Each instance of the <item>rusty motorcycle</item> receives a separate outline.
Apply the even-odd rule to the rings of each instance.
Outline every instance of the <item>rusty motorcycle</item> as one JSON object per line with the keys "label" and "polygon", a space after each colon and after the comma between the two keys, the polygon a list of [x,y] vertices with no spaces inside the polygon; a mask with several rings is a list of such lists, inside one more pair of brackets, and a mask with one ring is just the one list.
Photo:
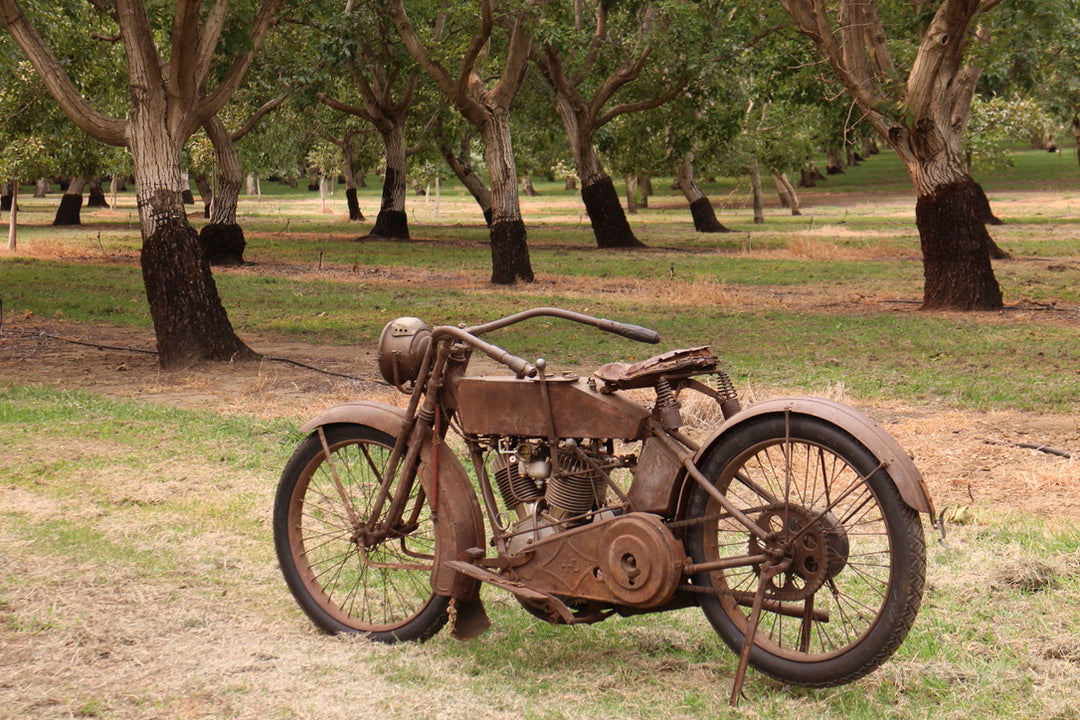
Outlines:
{"label": "rusty motorcycle", "polygon": [[[535,308],[483,324],[429,327],[418,318],[402,317],[384,327],[377,361],[384,380],[409,395],[406,408],[360,400],[328,409],[302,427],[304,437],[281,475],[272,516],[276,550],[288,588],[312,622],[328,633],[360,633],[381,642],[426,640],[449,622],[454,637],[474,638],[490,625],[479,592],[484,583],[512,593],[525,610],[551,623],[574,624],[695,606],[739,658],[731,698],[736,702],[749,666],[788,683],[822,687],[850,682],[876,669],[898,648],[915,620],[923,590],[927,554],[920,512],[934,518],[932,499],[911,457],[869,417],[839,402],[801,397],[774,399],[742,408],[731,380],[707,345],[670,351],[636,363],[609,363],[584,378],[570,372],[555,373],[542,358],[530,362],[484,340],[489,333],[538,316],[570,321],[647,343],[659,343],[659,334],[646,328],[556,308]],[[469,375],[466,368],[479,352],[502,374]],[[691,427],[688,414],[712,419],[712,427]]]}

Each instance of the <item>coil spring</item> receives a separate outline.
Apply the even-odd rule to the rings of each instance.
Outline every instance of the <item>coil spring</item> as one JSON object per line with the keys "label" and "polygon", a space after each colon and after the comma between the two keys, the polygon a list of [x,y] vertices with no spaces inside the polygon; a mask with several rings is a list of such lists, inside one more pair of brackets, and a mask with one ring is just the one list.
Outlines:
{"label": "coil spring", "polygon": [[675,394],[666,377],[660,377],[655,384],[655,391],[657,396],[656,407],[659,412],[661,425],[666,430],[675,430],[682,426],[682,419],[679,405],[676,399]]}
{"label": "coil spring", "polygon": [[738,394],[731,379],[725,371],[717,369],[715,373],[717,380],[717,392],[722,399],[721,404],[721,409],[725,418],[729,418],[741,409],[741,404],[738,398]]}

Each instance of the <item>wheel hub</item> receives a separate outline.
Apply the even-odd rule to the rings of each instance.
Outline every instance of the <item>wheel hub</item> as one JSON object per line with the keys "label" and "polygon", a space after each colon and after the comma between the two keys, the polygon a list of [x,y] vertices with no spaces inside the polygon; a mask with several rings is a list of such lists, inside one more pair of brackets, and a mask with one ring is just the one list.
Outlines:
{"label": "wheel hub", "polygon": [[[764,509],[757,519],[757,524],[769,533],[768,539],[763,541],[755,536],[750,537],[749,548],[750,554],[765,554],[771,556],[771,562],[784,568],[766,580],[766,596],[776,600],[799,601],[809,598],[827,581],[838,574],[846,564],[849,550],[848,538],[840,522],[830,513],[790,504],[777,504]],[[756,571],[761,576],[761,567],[757,566]]]}

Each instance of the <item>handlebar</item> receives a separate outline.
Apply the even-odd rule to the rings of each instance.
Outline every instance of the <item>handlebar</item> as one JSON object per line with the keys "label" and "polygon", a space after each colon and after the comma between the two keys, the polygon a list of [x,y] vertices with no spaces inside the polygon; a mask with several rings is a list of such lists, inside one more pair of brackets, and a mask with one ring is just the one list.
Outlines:
{"label": "handlebar", "polygon": [[592,326],[636,341],[655,344],[660,341],[661,335],[656,331],[641,326],[599,318],[559,308],[549,307],[540,307],[524,311],[487,323],[465,328],[449,326],[437,326],[432,331],[432,339],[436,341],[448,337],[464,342],[483,352],[496,361],[507,366],[520,377],[536,377],[538,370],[535,365],[497,346],[480,339],[481,335],[537,316],[552,316]]}
{"label": "handlebar", "polygon": [[479,336],[533,317],[544,316],[557,317],[587,325],[640,342],[655,344],[660,342],[661,336],[659,332],[640,326],[591,316],[555,307],[539,307],[524,311],[487,323],[466,328],[466,332],[475,336]]}

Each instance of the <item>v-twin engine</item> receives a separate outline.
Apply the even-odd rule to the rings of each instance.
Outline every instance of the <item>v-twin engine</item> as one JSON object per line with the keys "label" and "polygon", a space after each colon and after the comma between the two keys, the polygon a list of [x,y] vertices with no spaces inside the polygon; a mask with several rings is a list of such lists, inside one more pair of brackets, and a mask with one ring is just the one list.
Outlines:
{"label": "v-twin engine", "polygon": [[603,468],[621,463],[608,452],[609,441],[590,440],[579,442],[571,439],[560,441],[554,452],[548,443],[540,441],[502,439],[493,462],[493,474],[505,506],[516,515],[511,521],[508,549],[514,555],[537,540],[595,519],[599,510],[604,507],[607,493],[606,480]]}

